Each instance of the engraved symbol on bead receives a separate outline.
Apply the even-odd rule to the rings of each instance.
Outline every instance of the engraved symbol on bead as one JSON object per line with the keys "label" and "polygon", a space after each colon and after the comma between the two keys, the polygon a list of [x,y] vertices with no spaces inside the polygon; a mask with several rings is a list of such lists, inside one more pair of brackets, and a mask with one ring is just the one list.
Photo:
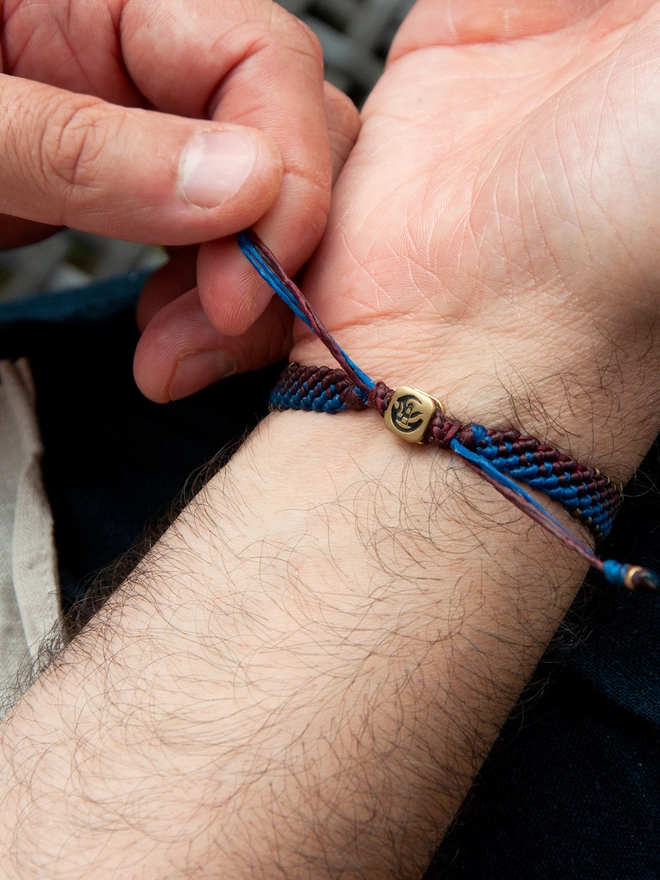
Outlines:
{"label": "engraved symbol on bead", "polygon": [[391,431],[409,442],[417,443],[422,441],[430,421],[438,406],[442,412],[441,405],[432,397],[416,389],[404,386],[395,390],[385,414],[385,425]]}
{"label": "engraved symbol on bead", "polygon": [[418,429],[423,422],[423,414],[419,406],[419,400],[412,395],[406,395],[393,403],[392,421],[401,432],[406,433],[410,433]]}

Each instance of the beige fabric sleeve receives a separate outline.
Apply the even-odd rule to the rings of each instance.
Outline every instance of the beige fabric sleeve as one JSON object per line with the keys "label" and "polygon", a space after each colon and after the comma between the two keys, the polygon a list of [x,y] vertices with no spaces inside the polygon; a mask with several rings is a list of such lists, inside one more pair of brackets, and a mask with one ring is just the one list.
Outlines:
{"label": "beige fabric sleeve", "polygon": [[42,448],[35,412],[35,395],[29,365],[25,359],[14,363],[0,360],[0,689],[13,686],[17,670],[26,662],[35,658],[42,640],[57,624],[60,608],[52,517],[41,479],[40,466]]}

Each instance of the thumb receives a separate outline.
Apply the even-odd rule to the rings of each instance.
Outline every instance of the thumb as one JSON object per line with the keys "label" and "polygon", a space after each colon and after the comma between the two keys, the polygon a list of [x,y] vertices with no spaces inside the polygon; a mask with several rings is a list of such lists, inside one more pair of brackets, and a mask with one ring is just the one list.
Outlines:
{"label": "thumb", "polygon": [[236,125],[191,119],[141,109],[127,108],[16,77],[0,74],[0,212],[48,224],[68,226],[121,239],[172,245],[206,241],[228,235],[252,224],[269,208],[278,192],[282,176],[282,159],[272,140],[261,131]]}

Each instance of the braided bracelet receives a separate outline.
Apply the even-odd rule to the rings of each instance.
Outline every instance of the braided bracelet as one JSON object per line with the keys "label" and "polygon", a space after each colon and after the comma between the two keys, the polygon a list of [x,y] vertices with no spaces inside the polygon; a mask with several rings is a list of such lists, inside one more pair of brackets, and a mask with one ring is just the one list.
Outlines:
{"label": "braided bracelet", "polygon": [[280,377],[271,394],[269,406],[271,410],[295,409],[331,413],[372,408],[382,416],[388,429],[408,442],[432,445],[455,452],[477,473],[517,507],[602,572],[609,582],[632,590],[654,592],[660,589],[660,579],[656,573],[643,567],[601,559],[557,520],[519,484],[523,483],[559,503],[599,540],[608,536],[622,501],[622,488],[597,469],[577,462],[574,458],[535,438],[510,429],[487,428],[475,423],[465,425],[446,416],[443,405],[425,392],[406,386],[393,390],[383,382],[375,382],[351,360],[322,324],[302,293],[284,271],[272,253],[253,231],[238,234],[239,247],[261,276],[292,310],[328,348],[342,369],[290,364]]}

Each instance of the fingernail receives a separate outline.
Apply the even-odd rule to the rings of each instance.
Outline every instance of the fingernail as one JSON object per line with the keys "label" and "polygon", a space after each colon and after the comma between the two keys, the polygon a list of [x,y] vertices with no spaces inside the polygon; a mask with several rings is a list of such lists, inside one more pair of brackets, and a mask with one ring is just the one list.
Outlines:
{"label": "fingernail", "polygon": [[237,365],[233,357],[226,352],[218,350],[206,350],[192,353],[180,359],[169,387],[169,394],[170,400],[178,400],[195,392],[236,372]]}
{"label": "fingernail", "polygon": [[208,208],[220,206],[236,194],[251,174],[255,164],[258,150],[257,142],[253,135],[246,131],[216,131],[196,134],[190,141],[182,159],[181,172],[184,195],[189,201],[198,206]]}

